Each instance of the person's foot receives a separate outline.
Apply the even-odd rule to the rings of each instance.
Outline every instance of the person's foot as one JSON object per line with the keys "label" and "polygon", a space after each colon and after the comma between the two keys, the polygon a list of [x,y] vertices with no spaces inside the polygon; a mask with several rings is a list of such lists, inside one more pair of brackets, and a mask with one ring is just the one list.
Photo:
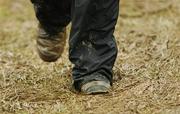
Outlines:
{"label": "person's foot", "polygon": [[81,91],[83,94],[89,94],[87,95],[92,94],[101,94],[108,93],[110,89],[111,86],[110,83],[108,83],[104,81],[93,81],[86,83],[83,85],[82,84]]}
{"label": "person's foot", "polygon": [[66,41],[66,31],[65,27],[61,32],[58,33],[60,34],[54,35],[50,35],[46,32],[45,31],[42,27],[39,27],[39,34],[37,40],[37,51],[41,59],[46,62],[55,62],[60,57],[63,52]]}

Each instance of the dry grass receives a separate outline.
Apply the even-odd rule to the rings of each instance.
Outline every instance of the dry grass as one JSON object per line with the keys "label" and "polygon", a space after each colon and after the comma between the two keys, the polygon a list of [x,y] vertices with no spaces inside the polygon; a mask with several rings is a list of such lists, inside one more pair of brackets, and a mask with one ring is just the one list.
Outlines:
{"label": "dry grass", "polygon": [[114,68],[114,84],[112,92],[110,94],[104,95],[90,96],[75,94],[71,91],[71,70],[72,66],[68,59],[67,47],[62,58],[56,63],[52,63],[50,64],[42,62],[38,57],[35,51],[36,21],[30,2],[23,0],[1,0],[0,3],[0,65],[0,113],[4,114],[8,113],[27,114],[25,113],[40,114],[87,114],[85,113],[98,114],[180,114],[180,37],[180,0],[121,0],[121,13],[115,34],[116,36],[119,49],[119,53],[116,64]]}

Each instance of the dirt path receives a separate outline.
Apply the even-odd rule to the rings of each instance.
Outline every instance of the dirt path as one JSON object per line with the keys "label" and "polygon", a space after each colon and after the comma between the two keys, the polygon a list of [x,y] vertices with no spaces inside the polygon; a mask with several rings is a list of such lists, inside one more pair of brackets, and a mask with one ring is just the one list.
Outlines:
{"label": "dirt path", "polygon": [[0,3],[0,65],[0,113],[20,113],[24,114],[28,113],[37,114],[43,113],[44,114],[99,114],[180,114],[180,30],[180,0],[174,0],[122,0],[121,3],[121,14],[115,31],[119,52],[116,64],[114,68],[114,84],[112,92],[110,94],[104,95],[90,96],[75,94],[71,91],[71,70],[72,66],[68,59],[67,47],[63,57],[56,63],[48,64],[41,61],[38,57],[35,51],[36,22],[30,2],[23,0],[1,0]]}

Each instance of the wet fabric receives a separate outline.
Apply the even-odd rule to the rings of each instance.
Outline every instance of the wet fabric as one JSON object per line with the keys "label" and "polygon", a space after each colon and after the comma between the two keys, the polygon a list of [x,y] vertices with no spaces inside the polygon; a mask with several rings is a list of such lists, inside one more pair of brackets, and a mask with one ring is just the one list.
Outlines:
{"label": "wet fabric", "polygon": [[82,84],[93,80],[98,81],[96,80],[101,80],[109,82],[112,84],[112,70],[117,54],[117,48],[114,36],[113,35],[118,16],[119,6],[119,0],[31,0],[34,5],[37,18],[46,31],[50,34],[57,34],[64,27],[68,25],[71,20],[72,26],[70,34],[69,43],[69,57],[70,61],[74,64],[73,73],[74,87],[75,85],[76,90],[80,90]]}

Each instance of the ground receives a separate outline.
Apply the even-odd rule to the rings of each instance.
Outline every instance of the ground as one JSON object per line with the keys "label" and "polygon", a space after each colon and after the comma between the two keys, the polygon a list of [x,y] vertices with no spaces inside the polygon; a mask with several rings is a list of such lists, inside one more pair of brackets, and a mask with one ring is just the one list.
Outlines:
{"label": "ground", "polygon": [[61,59],[55,63],[46,63],[40,60],[35,50],[35,41],[37,26],[37,22],[35,18],[32,6],[29,0],[1,0],[0,3],[0,82],[0,114],[6,114],[10,113],[23,114],[90,114],[180,114],[180,29],[180,0],[121,0],[121,10],[116,28],[115,34],[119,50],[118,57],[114,69],[114,83],[111,93],[104,95],[89,95],[76,94],[72,92],[71,87],[72,80],[71,75],[72,66],[68,59],[68,45]]}

